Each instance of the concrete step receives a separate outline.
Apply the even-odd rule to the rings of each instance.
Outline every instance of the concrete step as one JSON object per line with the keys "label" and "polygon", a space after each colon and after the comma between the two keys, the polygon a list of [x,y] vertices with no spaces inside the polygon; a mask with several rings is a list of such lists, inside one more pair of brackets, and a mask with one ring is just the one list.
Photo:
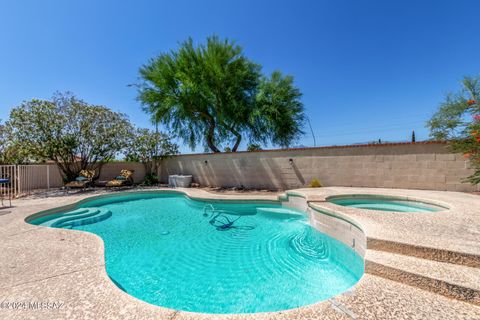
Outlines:
{"label": "concrete step", "polygon": [[75,226],[91,224],[97,222],[102,221],[110,217],[112,214],[109,210],[101,208],[81,208],[61,215],[60,217],[48,221],[48,225],[52,227],[59,228],[71,228]]}
{"label": "concrete step", "polygon": [[419,258],[400,254],[374,250],[367,250],[365,257],[365,272],[374,275],[406,284],[449,297],[455,299],[471,303],[476,305],[480,305],[480,268],[471,267]]}
{"label": "concrete step", "polygon": [[367,248],[373,250],[380,251],[384,251],[397,254],[411,256],[423,259],[432,260],[440,262],[455,264],[476,268],[480,268],[480,254],[477,255],[463,252],[446,250],[442,249],[410,244],[391,241],[388,240],[378,239],[367,237]]}
{"label": "concrete step", "polygon": [[91,224],[105,220],[112,216],[112,214],[110,210],[103,209],[99,209],[96,213],[91,215],[92,216],[83,217],[65,222],[60,226],[63,228],[71,228],[75,226],[86,225]]}
{"label": "concrete step", "polygon": [[302,212],[298,210],[295,210],[287,208],[274,208],[262,207],[258,207],[256,210],[258,214],[265,214],[269,217],[271,218],[284,219],[299,219],[306,218],[306,215]]}
{"label": "concrete step", "polygon": [[54,227],[57,222],[62,221],[71,217],[76,217],[81,216],[90,212],[90,208],[81,208],[59,214],[56,214],[51,217],[49,216],[44,217],[47,218],[39,225]]}

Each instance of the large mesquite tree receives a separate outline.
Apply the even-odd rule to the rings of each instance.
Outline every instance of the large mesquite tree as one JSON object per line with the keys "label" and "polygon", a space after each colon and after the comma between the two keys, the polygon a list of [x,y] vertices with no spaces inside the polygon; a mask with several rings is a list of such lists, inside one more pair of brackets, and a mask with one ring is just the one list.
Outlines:
{"label": "large mesquite tree", "polygon": [[246,58],[241,47],[228,40],[222,40],[217,37],[209,37],[206,43],[195,47],[191,38],[182,44],[178,50],[163,54],[151,60],[140,69],[140,75],[144,82],[140,84],[139,97],[145,111],[151,114],[154,122],[163,124],[173,131],[193,149],[197,144],[201,143],[213,152],[220,152],[221,145],[230,144],[233,152],[237,151],[243,137],[249,138],[250,143],[269,142],[286,148],[301,135],[304,116],[304,109],[300,99],[302,94],[293,84],[293,78],[275,71],[270,77],[263,76],[259,65]]}
{"label": "large mesquite tree", "polygon": [[472,167],[476,172],[465,180],[474,184],[480,183],[480,87],[480,77],[465,77],[462,83],[462,89],[457,93],[448,95],[446,99],[428,123],[433,138],[439,140],[447,140],[452,151],[458,153],[463,153],[465,157],[469,159]]}
{"label": "large mesquite tree", "polygon": [[98,177],[102,164],[114,158],[117,153],[121,152],[126,145],[132,127],[126,115],[115,112],[106,107],[88,104],[69,93],[63,94],[58,93],[50,100],[33,99],[25,102],[11,110],[10,117],[6,124],[11,139],[33,158],[40,160],[51,160],[55,162],[66,180],[71,180],[78,176],[79,172],[84,169],[95,169]]}

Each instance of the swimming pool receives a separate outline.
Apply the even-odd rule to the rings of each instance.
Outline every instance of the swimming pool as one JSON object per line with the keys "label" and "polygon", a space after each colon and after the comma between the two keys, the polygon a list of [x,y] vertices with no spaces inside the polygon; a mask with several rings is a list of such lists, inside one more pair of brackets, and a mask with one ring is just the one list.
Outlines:
{"label": "swimming pool", "polygon": [[358,208],[362,209],[386,211],[399,212],[435,212],[447,209],[446,208],[436,205],[419,201],[409,200],[395,197],[391,197],[376,195],[344,195],[340,196],[333,196],[327,199],[327,201],[338,205]]}
{"label": "swimming pool", "polygon": [[312,304],[327,299],[352,287],[362,276],[364,269],[363,259],[346,245],[312,228],[309,224],[305,213],[281,207],[280,202],[231,202],[197,201],[178,193],[129,193],[116,196],[102,197],[82,202],[65,212],[43,215],[28,222],[39,225],[74,229],[93,233],[101,237],[105,245],[105,257],[107,273],[116,285],[129,294],[152,304],[185,311],[222,314],[279,311]]}

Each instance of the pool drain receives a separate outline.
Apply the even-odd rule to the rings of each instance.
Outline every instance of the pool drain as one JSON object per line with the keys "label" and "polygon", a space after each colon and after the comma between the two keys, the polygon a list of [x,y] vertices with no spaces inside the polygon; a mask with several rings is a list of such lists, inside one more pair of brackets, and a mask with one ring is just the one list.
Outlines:
{"label": "pool drain", "polygon": [[220,231],[224,231],[237,227],[233,224],[241,218],[241,216],[239,216],[235,219],[231,220],[225,214],[220,212],[221,213],[218,213],[210,219],[209,223],[213,226],[216,227],[216,230]]}
{"label": "pool drain", "polygon": [[[251,230],[255,227],[245,225],[241,226],[233,225],[243,216],[224,210],[216,210],[212,204],[206,204],[203,211],[203,216],[206,217],[210,216],[211,217],[209,221],[210,225],[214,226],[217,231],[227,231],[232,229],[236,229]],[[232,219],[227,216],[238,216],[234,219]]]}

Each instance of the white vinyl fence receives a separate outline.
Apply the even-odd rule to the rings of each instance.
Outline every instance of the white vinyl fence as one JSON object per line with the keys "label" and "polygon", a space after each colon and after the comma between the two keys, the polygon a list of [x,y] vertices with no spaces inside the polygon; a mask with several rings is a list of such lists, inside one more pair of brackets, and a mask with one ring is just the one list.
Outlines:
{"label": "white vinyl fence", "polygon": [[0,179],[6,179],[9,181],[0,180],[0,194],[4,199],[9,198],[13,198],[31,194],[34,190],[56,188],[63,186],[63,181],[58,169],[55,165],[0,165]]}

